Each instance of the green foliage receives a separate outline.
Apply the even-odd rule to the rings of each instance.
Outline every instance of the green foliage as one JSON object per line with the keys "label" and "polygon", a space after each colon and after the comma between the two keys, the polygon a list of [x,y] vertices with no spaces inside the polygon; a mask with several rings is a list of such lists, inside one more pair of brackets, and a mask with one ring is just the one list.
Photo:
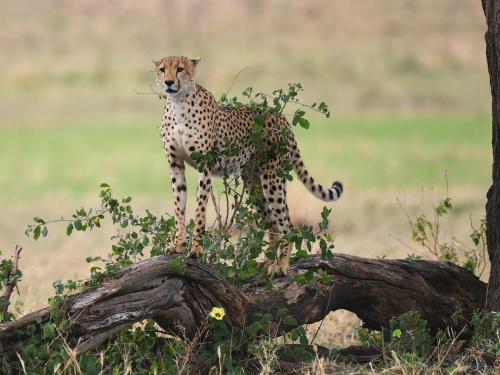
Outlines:
{"label": "green foliage", "polygon": [[[148,211],[140,215],[132,208],[130,196],[119,200],[113,196],[109,185],[102,183],[100,195],[101,203],[98,209],[79,208],[70,218],[49,221],[36,217],[25,233],[36,239],[47,236],[50,223],[59,222],[65,223],[67,236],[71,236],[75,231],[86,232],[99,228],[108,221],[118,229],[108,257],[87,257],[90,275],[87,280],[54,281],[54,294],[48,301],[53,310],[50,321],[36,327],[30,327],[30,340],[17,351],[29,373],[53,373],[58,371],[91,374],[106,373],[169,374],[186,373],[201,368],[231,374],[263,370],[271,373],[276,370],[277,354],[282,344],[299,343],[288,349],[288,356],[305,361],[313,360],[313,354],[305,348],[309,345],[305,329],[285,310],[276,313],[260,315],[254,322],[240,329],[233,326],[227,318],[219,320],[209,318],[193,340],[175,339],[161,331],[151,320],[124,328],[111,340],[96,351],[87,353],[75,358],[68,349],[76,345],[67,335],[68,325],[64,302],[67,295],[101,282],[107,275],[146,257],[165,254],[173,245],[176,221],[169,216],[157,216]],[[217,221],[201,236],[205,253],[199,260],[217,269],[224,277],[237,284],[267,281],[267,277],[259,265],[261,259],[274,260],[280,248],[290,242],[295,248],[294,260],[307,258],[316,247],[325,260],[334,257],[332,236],[328,231],[331,210],[324,207],[317,227],[302,225],[275,243],[268,243],[265,234],[269,227],[260,214],[262,207],[259,190],[244,194],[248,182],[225,175],[219,201],[226,202],[226,211],[213,199],[218,215]],[[402,365],[425,371],[436,363],[442,364],[449,351],[435,349],[452,347],[453,339],[443,332],[431,337],[426,322],[414,311],[392,319],[387,331],[382,334],[362,329],[358,330],[361,342],[382,350],[384,363]],[[260,163],[286,151],[287,135],[285,131],[271,148],[263,148],[262,127],[268,116],[279,116],[289,104],[298,104],[297,95],[303,89],[297,84],[291,84],[287,90],[276,90],[272,96],[256,93],[250,87],[242,93],[254,112],[255,126],[252,138],[258,154],[254,163]],[[451,199],[444,199],[434,209],[434,220],[428,220],[423,214],[411,222],[415,242],[424,248],[437,249],[438,258],[457,262],[461,260],[454,244],[443,244],[439,237],[440,219],[452,210]],[[474,349],[486,353],[489,359],[499,353],[498,316],[477,315],[473,320],[474,334],[471,342]],[[288,282],[304,285],[313,291],[331,281],[325,270],[305,272],[289,277]],[[226,148],[217,153],[191,155],[201,170],[218,162],[220,156],[236,156],[239,145],[226,143]],[[1,357],[0,372],[15,373],[23,371],[17,358]],[[476,249],[484,245],[485,221],[472,230],[471,239]],[[186,273],[186,260],[181,256],[173,258],[167,266],[173,272]],[[302,108],[292,113],[292,124],[306,128],[310,125]],[[230,110],[243,105],[238,98],[223,96],[220,102]],[[291,179],[291,164],[284,161],[279,172],[281,178]],[[468,268],[478,270],[480,262],[471,257],[464,262]],[[310,105],[328,117],[330,113],[324,103]],[[281,326],[289,331],[279,341],[276,336]],[[9,265],[0,262],[0,283],[3,270]],[[193,227],[191,222],[188,228],[188,238]],[[248,166],[250,172],[259,165]],[[415,259],[420,256],[412,254],[410,258]]]}
{"label": "green foliage", "polygon": [[[0,292],[2,291],[4,287],[8,284],[15,288],[21,280],[22,276],[22,272],[18,269],[14,273],[14,264],[12,259],[3,259],[0,257]],[[12,320],[14,317],[13,313],[0,311],[0,322],[4,322]],[[6,301],[3,301],[3,297],[4,296],[0,295],[0,307],[2,307]],[[0,250],[0,255],[1,257],[2,253]]]}
{"label": "green foliage", "polygon": [[[232,219],[220,224],[215,230],[206,232],[202,237],[203,247],[207,250],[200,260],[214,267],[224,276],[236,283],[243,283],[260,274],[257,259],[263,254],[270,260],[275,259],[275,253],[278,248],[292,242],[296,249],[296,259],[305,258],[312,252],[314,245],[318,244],[323,258],[330,260],[333,256],[332,236],[327,232],[331,210],[325,208],[322,213],[322,219],[318,226],[318,230],[314,231],[312,226],[302,225],[274,244],[266,242],[265,234],[269,227],[260,214],[259,210],[261,203],[255,195],[246,196],[237,190],[242,187],[238,179],[229,180],[227,176],[224,180],[225,190],[223,194],[228,201],[233,199],[234,211],[225,217]],[[175,221],[172,217],[156,216],[148,211],[142,216],[136,213],[131,204],[132,199],[128,197],[121,199],[114,198],[109,184],[102,183],[100,192],[101,204],[99,209],[78,209],[72,218],[47,221],[37,218],[34,224],[28,226],[26,233],[37,238],[35,233],[42,222],[46,225],[57,222],[67,223],[66,232],[70,237],[74,230],[83,232],[101,227],[101,223],[109,219],[118,228],[118,232],[113,238],[112,250],[107,258],[99,257],[87,257],[86,261],[89,265],[90,279],[85,282],[86,286],[96,285],[107,275],[131,264],[147,255],[151,256],[164,255],[173,245],[175,230]],[[301,283],[310,282],[311,285],[317,282],[328,283],[330,278],[321,271],[313,276],[308,273],[294,276],[290,281]],[[234,227],[241,232],[236,242],[231,236],[230,232]],[[172,261],[172,267],[185,267],[180,258]],[[80,287],[81,282],[69,281]],[[188,232],[192,231],[192,224],[187,226]]]}
{"label": "green foliage", "polygon": [[171,271],[174,272],[178,272],[182,274],[182,275],[186,273],[187,267],[184,258],[180,257],[177,257],[173,259],[167,264],[167,268]]}
{"label": "green foliage", "polygon": [[[167,216],[157,216],[148,211],[139,215],[132,206],[130,197],[119,199],[114,196],[109,185],[103,182],[100,187],[100,206],[96,209],[79,208],[69,219],[46,220],[36,217],[26,230],[26,234],[36,239],[48,236],[50,224],[64,223],[66,235],[95,230],[108,222],[117,228],[117,233],[112,238],[111,253],[106,257],[90,256],[85,259],[88,264],[90,276],[85,280],[54,281],[54,295],[47,301],[53,309],[50,320],[39,327],[30,327],[32,338],[26,346],[17,350],[31,371],[51,373],[68,366],[86,373],[120,373],[130,371],[140,374],[153,372],[168,373],[188,372],[198,365],[204,368],[218,367],[224,373],[245,373],[249,361],[272,369],[279,346],[274,335],[284,326],[288,332],[283,337],[284,343],[300,343],[292,349],[292,355],[303,360],[312,360],[311,353],[303,349],[309,344],[305,330],[285,309],[274,315],[264,314],[242,329],[233,327],[227,319],[207,319],[207,323],[193,341],[166,339],[151,321],[122,329],[115,338],[97,352],[86,353],[74,359],[69,349],[75,346],[67,332],[69,327],[64,304],[67,295],[102,282],[107,276],[148,256],[164,255],[173,247],[176,228],[175,220]],[[304,224],[271,244],[265,237],[271,225],[262,218],[263,204],[258,184],[250,185],[252,177],[262,164],[279,156],[285,156],[277,175],[291,181],[292,164],[287,160],[289,129],[280,130],[276,143],[271,144],[263,139],[263,126],[269,118],[283,116],[285,108],[293,104],[302,107],[292,113],[291,123],[308,129],[310,125],[303,108],[309,108],[329,117],[330,113],[325,103],[303,105],[297,100],[302,88],[300,84],[290,84],[287,89],[275,90],[272,95],[254,93],[252,88],[246,89],[242,94],[254,116],[252,139],[255,155],[242,172],[249,178],[223,176],[223,189],[218,198],[227,204],[224,212],[213,198],[218,220],[202,236],[202,244],[205,251],[198,261],[210,265],[233,283],[243,284],[251,280],[268,281],[267,271],[260,267],[261,259],[276,260],[279,249],[292,243],[296,250],[295,259],[307,258],[316,246],[324,259],[332,259],[334,246],[328,229],[331,210],[324,207],[317,229]],[[231,144],[226,140],[224,150],[214,150],[204,155],[197,153],[191,155],[200,171],[238,153],[239,144]],[[287,283],[298,283],[315,290],[322,284],[330,284],[331,280],[324,270],[304,272],[289,278]],[[186,259],[181,256],[172,259],[167,266],[171,272],[183,274],[187,271]],[[219,102],[231,111],[242,105],[238,98],[223,96]],[[189,248],[193,227],[192,222],[187,227]],[[11,369],[12,362],[2,361],[3,369]],[[260,353],[267,356],[266,362],[254,356]]]}
{"label": "green foliage", "polygon": [[[177,360],[184,354],[185,348],[180,341],[170,340],[158,337],[158,331],[153,321],[148,320],[136,325],[125,328],[118,332],[114,339],[99,352],[89,352],[81,355],[77,358],[72,355],[69,346],[77,343],[65,341],[66,334],[55,324],[51,322],[43,324],[39,332],[35,326],[31,326],[30,333],[31,338],[28,343],[19,349],[18,353],[24,364],[28,373],[45,374],[61,372],[65,373],[104,374],[126,373],[132,370],[134,374],[143,374],[158,373],[174,375],[178,373]],[[5,356],[0,359],[0,370],[4,373],[23,373],[19,362],[11,361]]]}
{"label": "green foliage", "polygon": [[481,348],[481,352],[488,356],[496,357],[499,367],[500,365],[500,312],[496,312],[481,313],[476,313],[473,315],[471,323],[473,327],[473,333],[471,341],[472,347],[476,347]]}
{"label": "green foliage", "polygon": [[400,316],[392,318],[390,321],[389,326],[392,338],[391,344],[391,348],[400,353],[413,353],[421,357],[427,356],[430,352],[432,340],[428,326],[426,321],[422,318],[418,312],[414,311],[410,311]]}
{"label": "green foliage", "polygon": [[[412,234],[412,240],[422,249],[436,259],[453,263],[461,266],[480,276],[484,272],[486,265],[486,223],[484,218],[481,220],[478,228],[473,227],[470,236],[472,244],[468,246],[456,241],[453,237],[449,239],[443,235],[442,221],[444,217],[450,214],[453,208],[452,199],[448,197],[439,201],[433,208],[433,218],[429,219],[425,214],[421,214],[413,218],[405,211]],[[409,254],[407,259],[421,259],[422,255]]]}
{"label": "green foliage", "polygon": [[190,154],[191,159],[197,163],[199,172],[203,172],[207,167],[212,168],[210,167],[214,166],[217,160],[217,155],[214,151],[210,151],[205,154],[202,154],[198,152],[194,152]]}
{"label": "green foliage", "polygon": [[409,374],[424,373],[440,374],[461,373],[497,374],[500,367],[500,314],[496,312],[478,312],[474,314],[469,325],[462,330],[457,332],[450,329],[439,331],[434,335],[431,334],[426,321],[414,310],[397,317],[392,318],[388,329],[382,334],[376,331],[370,331],[364,328],[356,329],[363,345],[378,349],[381,353],[380,360],[369,370],[384,373],[389,369],[397,373]]}

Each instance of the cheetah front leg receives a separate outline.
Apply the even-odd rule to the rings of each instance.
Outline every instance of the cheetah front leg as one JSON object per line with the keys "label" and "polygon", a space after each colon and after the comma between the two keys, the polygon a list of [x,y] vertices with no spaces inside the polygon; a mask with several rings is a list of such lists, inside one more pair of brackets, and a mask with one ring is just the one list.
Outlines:
{"label": "cheetah front leg", "polygon": [[170,252],[183,253],[186,246],[186,237],[185,216],[187,189],[185,174],[185,167],[183,161],[170,155],[171,180],[173,192],[176,224],[176,233],[173,251],[168,251]]}
{"label": "cheetah front leg", "polygon": [[205,229],[206,215],[207,206],[209,194],[210,194],[211,186],[210,170],[206,167],[203,172],[198,173],[198,182],[196,200],[195,220],[195,224],[193,232],[193,238],[191,250],[191,254],[199,254],[203,252],[203,249],[201,243],[201,236]]}

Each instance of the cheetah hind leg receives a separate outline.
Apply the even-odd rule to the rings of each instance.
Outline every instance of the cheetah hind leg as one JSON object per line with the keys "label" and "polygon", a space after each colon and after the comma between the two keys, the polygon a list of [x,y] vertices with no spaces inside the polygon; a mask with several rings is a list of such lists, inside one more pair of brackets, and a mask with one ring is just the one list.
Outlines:
{"label": "cheetah hind leg", "polygon": [[267,274],[272,277],[273,276],[287,275],[288,274],[290,259],[290,255],[292,244],[287,244],[282,247],[277,255],[277,259],[268,264],[267,269]]}
{"label": "cheetah hind leg", "polygon": [[204,251],[203,247],[198,243],[198,240],[194,239],[191,247],[190,256],[194,258],[203,253]]}
{"label": "cheetah hind leg", "polygon": [[266,203],[266,215],[272,223],[273,233],[271,233],[269,238],[272,246],[277,247],[277,254],[276,258],[268,268],[268,275],[288,275],[290,256],[293,244],[289,243],[281,243],[284,241],[279,241],[280,237],[285,236],[290,232],[292,225],[289,216],[288,207],[286,201],[286,181],[285,179],[268,174],[263,176],[262,182],[264,199]]}
{"label": "cheetah hind leg", "polygon": [[[274,198],[270,199],[266,199],[266,195],[274,195],[269,190],[270,186],[266,184],[263,185],[261,176],[256,177],[255,174],[241,174],[246,186],[246,193],[253,195],[257,199],[256,208],[259,214],[263,217],[265,221],[271,225],[271,229],[268,234],[270,246],[275,247],[277,253],[276,260],[264,262],[264,266],[269,276],[280,275],[287,275],[289,266],[289,257],[292,246],[291,244],[282,244],[278,243],[281,232],[287,232],[291,224],[288,215],[288,209],[286,205],[286,184],[283,188],[277,195],[282,197],[279,202],[274,201]],[[276,180],[279,184],[283,180]],[[277,211],[277,208],[282,209]]]}

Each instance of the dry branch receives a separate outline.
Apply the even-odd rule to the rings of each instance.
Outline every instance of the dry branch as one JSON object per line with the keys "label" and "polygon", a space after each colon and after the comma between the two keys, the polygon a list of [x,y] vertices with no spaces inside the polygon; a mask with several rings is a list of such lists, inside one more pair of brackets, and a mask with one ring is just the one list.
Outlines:
{"label": "dry branch", "polygon": [[16,245],[14,254],[12,262],[12,267],[8,275],[6,275],[6,281],[2,290],[1,303],[0,307],[0,311],[7,314],[10,301],[11,295],[17,283],[16,276],[17,271],[18,273],[18,266],[21,250],[22,252],[22,246]]}
{"label": "dry branch", "polygon": [[[115,274],[100,285],[68,297],[62,306],[68,313],[71,328],[69,334],[79,340],[75,352],[80,353],[95,348],[126,325],[150,318],[155,320],[163,329],[177,335],[184,334],[193,337],[213,306],[225,306],[228,323],[241,327],[255,319],[259,313],[270,313],[276,317],[280,309],[285,308],[294,316],[299,324],[313,323],[320,320],[332,310],[347,309],[357,314],[368,328],[377,329],[388,325],[390,318],[411,310],[418,310],[427,321],[432,331],[454,325],[451,316],[458,311],[467,319],[475,309],[483,308],[486,290],[486,285],[468,271],[449,263],[421,260],[388,260],[368,259],[338,253],[330,262],[315,256],[295,263],[291,268],[291,273],[320,269],[325,270],[333,282],[332,285],[321,285],[315,290],[294,283],[290,284],[284,276],[273,280],[273,289],[269,290],[258,284],[237,286],[229,282],[212,269],[191,259],[185,259],[186,267],[181,270],[168,267],[174,256],[154,257],[133,265]],[[13,322],[0,324],[0,349],[7,350],[27,339],[26,327],[31,324],[41,324],[50,318],[51,309],[46,308],[27,315]],[[277,330],[287,331],[287,327],[276,326]]]}

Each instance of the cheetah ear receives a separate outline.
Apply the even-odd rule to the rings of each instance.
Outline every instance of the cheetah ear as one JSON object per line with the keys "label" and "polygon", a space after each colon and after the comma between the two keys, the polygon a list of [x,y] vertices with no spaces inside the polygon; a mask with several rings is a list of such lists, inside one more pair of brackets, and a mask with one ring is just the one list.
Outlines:
{"label": "cheetah ear", "polygon": [[157,66],[158,65],[160,61],[154,60],[155,59],[152,60],[153,64],[155,64]]}
{"label": "cheetah ear", "polygon": [[201,59],[200,57],[196,57],[189,60],[193,63],[194,68],[195,67],[196,67],[200,61]]}

